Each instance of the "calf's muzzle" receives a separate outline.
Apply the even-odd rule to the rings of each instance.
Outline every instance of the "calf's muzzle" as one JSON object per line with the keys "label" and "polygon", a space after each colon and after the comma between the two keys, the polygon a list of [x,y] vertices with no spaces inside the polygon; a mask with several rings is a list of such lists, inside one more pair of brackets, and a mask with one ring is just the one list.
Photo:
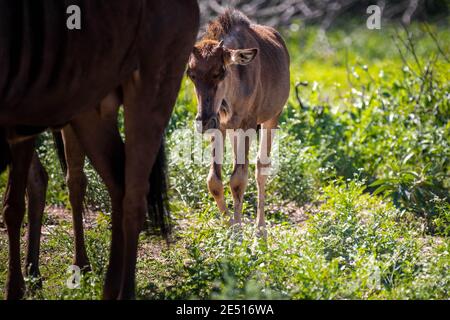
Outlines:
{"label": "calf's muzzle", "polygon": [[196,129],[198,133],[204,133],[208,130],[213,129],[218,129],[219,127],[219,120],[217,115],[215,115],[208,117],[202,117],[198,115],[195,120],[196,120]]}

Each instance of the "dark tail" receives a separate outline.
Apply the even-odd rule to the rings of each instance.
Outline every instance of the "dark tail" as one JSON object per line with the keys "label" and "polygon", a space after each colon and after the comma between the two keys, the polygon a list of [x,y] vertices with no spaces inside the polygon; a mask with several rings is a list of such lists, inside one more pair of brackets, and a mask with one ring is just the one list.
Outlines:
{"label": "dark tail", "polygon": [[53,131],[53,138],[56,151],[60,164],[62,170],[65,178],[67,174],[67,163],[64,148],[64,144],[61,131]]}
{"label": "dark tail", "polygon": [[10,163],[11,161],[11,157],[9,145],[6,139],[6,137],[4,132],[0,127],[0,174],[4,172]]}
{"label": "dark tail", "polygon": [[150,189],[147,200],[148,204],[148,212],[150,221],[154,229],[164,236],[166,240],[168,239],[171,231],[170,213],[168,207],[167,184],[167,172],[165,152],[165,142],[163,139],[149,179]]}

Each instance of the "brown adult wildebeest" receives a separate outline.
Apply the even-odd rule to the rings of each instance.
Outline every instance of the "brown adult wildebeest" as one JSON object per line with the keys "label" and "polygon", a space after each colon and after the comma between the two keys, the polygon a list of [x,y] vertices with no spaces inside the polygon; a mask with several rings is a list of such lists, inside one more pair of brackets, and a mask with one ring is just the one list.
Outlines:
{"label": "brown adult wildebeest", "polygon": [[[193,0],[147,0],[133,1],[111,0],[78,0],[71,3],[80,7],[82,14],[81,30],[67,30],[65,2],[57,0],[36,1],[18,0],[0,0],[0,104],[0,169],[12,163],[9,177],[19,182],[14,188],[8,188],[5,200],[4,219],[8,230],[9,246],[9,271],[6,298],[20,298],[23,294],[23,278],[20,266],[20,229],[24,213],[24,192],[34,146],[32,139],[22,141],[18,136],[35,134],[48,127],[58,127],[70,123],[83,148],[115,199],[121,198],[120,203],[113,203],[111,254],[104,289],[104,299],[133,299],[135,292],[135,276],[138,236],[144,222],[149,190],[149,178],[160,148],[162,136],[173,108],[186,62],[192,49],[198,29],[199,11],[197,2]],[[123,87],[124,112],[126,141],[124,151],[113,142],[102,144],[97,143],[105,140],[96,136],[97,130],[87,120],[99,116],[96,107],[103,97],[119,86]],[[157,221],[164,222],[165,211],[160,194],[155,190],[148,197],[155,206],[153,212]]]}
{"label": "brown adult wildebeest", "polygon": [[[278,119],[288,98],[290,87],[289,56],[285,43],[277,31],[272,28],[251,23],[249,19],[239,11],[232,10],[226,12],[210,23],[204,36],[195,46],[189,60],[187,74],[194,83],[198,100],[198,113],[196,119],[201,132],[218,128],[222,134],[213,137],[213,152],[217,151],[223,143],[217,137],[225,137],[225,131],[231,131],[234,154],[234,170],[231,177],[230,184],[234,202],[234,216],[233,223],[240,223],[243,200],[248,178],[248,155],[250,140],[244,135],[244,161],[239,161],[239,142],[242,131],[236,133],[232,130],[241,129],[245,131],[252,129],[256,130],[258,125],[261,125],[260,147],[256,169],[256,176],[258,193],[257,222],[258,227],[265,227],[264,205],[266,180],[270,161],[262,161],[262,157],[270,154],[274,130],[278,124]],[[213,160],[208,178],[208,187],[215,199],[220,211],[227,213],[221,177],[221,161]]]}

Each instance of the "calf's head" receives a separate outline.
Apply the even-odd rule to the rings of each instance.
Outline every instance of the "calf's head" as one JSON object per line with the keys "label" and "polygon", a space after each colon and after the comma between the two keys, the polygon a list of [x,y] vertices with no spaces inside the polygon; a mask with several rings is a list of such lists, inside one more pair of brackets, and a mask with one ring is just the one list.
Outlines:
{"label": "calf's head", "polygon": [[223,46],[223,41],[205,40],[195,46],[189,60],[187,74],[194,84],[198,102],[196,121],[197,130],[202,133],[210,129],[217,129],[219,125],[218,111],[224,99],[229,86],[227,79],[230,75],[230,71],[228,67],[235,64],[242,65],[246,65],[252,62],[258,52],[257,48],[247,49],[229,49]]}

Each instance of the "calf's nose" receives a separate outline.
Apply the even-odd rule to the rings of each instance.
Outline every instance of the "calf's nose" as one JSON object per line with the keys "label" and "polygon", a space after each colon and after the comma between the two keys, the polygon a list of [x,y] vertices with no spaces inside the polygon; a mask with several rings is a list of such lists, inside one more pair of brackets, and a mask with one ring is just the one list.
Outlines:
{"label": "calf's nose", "polygon": [[215,117],[211,117],[208,122],[204,125],[205,129],[205,130],[214,129],[218,129],[218,124],[219,124],[217,116],[213,116]]}
{"label": "calf's nose", "polygon": [[203,117],[197,116],[195,120],[196,120],[196,126],[197,132],[201,133],[205,133],[205,131],[212,129],[218,129],[219,125],[218,117],[217,116],[213,116],[205,119],[201,118]]}

